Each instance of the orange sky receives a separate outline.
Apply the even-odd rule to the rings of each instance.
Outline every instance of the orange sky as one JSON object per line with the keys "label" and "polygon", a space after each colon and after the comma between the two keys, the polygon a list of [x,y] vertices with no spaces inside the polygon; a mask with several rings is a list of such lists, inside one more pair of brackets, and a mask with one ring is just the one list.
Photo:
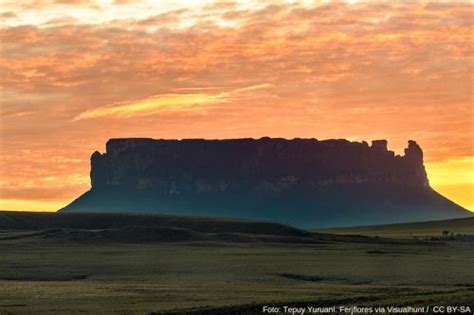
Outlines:
{"label": "orange sky", "polygon": [[106,140],[115,137],[185,138],[193,137],[222,138],[274,136],[285,137],[346,138],[352,140],[388,139],[390,148],[401,154],[409,139],[415,139],[423,148],[431,186],[465,207],[474,210],[474,116],[473,109],[474,9],[471,2],[435,1],[378,2],[338,1],[246,1],[162,0],[0,0],[0,103],[0,209],[25,210],[57,210],[89,188],[89,156],[96,149],[103,151]]}

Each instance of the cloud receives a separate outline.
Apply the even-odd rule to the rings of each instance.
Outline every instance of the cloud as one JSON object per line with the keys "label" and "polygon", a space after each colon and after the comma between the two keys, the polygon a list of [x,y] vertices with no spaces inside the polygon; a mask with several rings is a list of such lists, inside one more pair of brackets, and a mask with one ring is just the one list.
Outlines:
{"label": "cloud", "polygon": [[8,11],[6,12],[4,12],[0,14],[0,16],[3,20],[4,19],[16,18],[17,16],[14,12]]}
{"label": "cloud", "polygon": [[267,83],[261,83],[263,84],[259,84],[245,87],[233,91],[234,94],[241,93],[249,92],[258,90],[271,88],[275,86],[274,85]]}
{"label": "cloud", "polygon": [[[95,108],[81,113],[72,119],[74,121],[106,117],[121,118],[125,118],[153,115],[165,110],[199,110],[199,108],[208,105],[221,104],[230,102],[231,100],[242,99],[242,94],[272,87],[273,85],[266,83],[244,87],[226,92],[222,92],[215,94],[198,93],[190,94],[166,94],[156,95],[140,100],[132,102],[128,102]],[[200,90],[207,90],[205,87]]]}
{"label": "cloud", "polygon": [[2,1],[2,5],[8,8],[15,8],[20,11],[27,9],[40,9],[57,5],[65,6],[80,7],[85,7],[98,8],[98,3],[94,0],[22,0],[21,2],[6,0]]}
{"label": "cloud", "polygon": [[153,115],[160,111],[168,109],[181,109],[185,107],[189,107],[195,105],[201,105],[221,103],[226,101],[227,94],[223,93],[217,94],[170,94],[158,95],[134,102],[115,105],[96,108],[82,113],[75,117],[73,120],[79,120],[105,117],[128,118],[136,116]]}

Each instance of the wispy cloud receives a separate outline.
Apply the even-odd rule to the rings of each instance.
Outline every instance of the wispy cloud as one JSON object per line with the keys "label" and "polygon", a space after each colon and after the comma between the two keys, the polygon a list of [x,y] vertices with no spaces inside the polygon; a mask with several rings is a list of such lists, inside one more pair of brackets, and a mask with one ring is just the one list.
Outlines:
{"label": "wispy cloud", "polygon": [[[268,89],[274,85],[266,83],[254,85],[236,89],[225,92],[221,92],[213,94],[205,93],[179,94],[166,94],[156,95],[136,101],[117,104],[100,107],[85,111],[74,117],[73,121],[106,117],[121,118],[126,118],[152,115],[160,112],[164,110],[179,110],[194,109],[195,106],[202,106],[216,104],[226,103],[241,97],[243,93],[264,89]],[[205,87],[200,90],[209,90]]]}
{"label": "wispy cloud", "polygon": [[163,110],[170,109],[175,109],[180,110],[186,107],[197,105],[201,105],[221,103],[226,101],[227,95],[226,93],[221,93],[217,94],[171,94],[157,95],[141,100],[133,102],[95,108],[81,113],[74,118],[74,121],[86,119],[91,119],[105,117],[124,118],[128,118],[136,116],[140,116],[151,115]]}

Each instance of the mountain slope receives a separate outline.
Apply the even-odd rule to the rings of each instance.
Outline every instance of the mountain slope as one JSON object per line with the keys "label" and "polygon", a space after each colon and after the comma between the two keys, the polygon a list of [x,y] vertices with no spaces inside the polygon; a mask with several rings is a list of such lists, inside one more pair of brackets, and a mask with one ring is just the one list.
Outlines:
{"label": "mountain slope", "polygon": [[291,140],[263,138],[261,139],[209,140],[196,139],[188,140],[113,139],[107,143],[107,151],[104,155],[96,151],[91,158],[91,189],[62,210],[66,212],[136,212],[182,215],[212,216],[269,220],[302,227],[318,227],[347,226],[444,219],[469,216],[469,212],[440,195],[430,187],[423,163],[423,154],[421,148],[411,140],[404,156],[399,156],[388,150],[386,140],[373,141],[372,145],[344,140],[295,139]]}

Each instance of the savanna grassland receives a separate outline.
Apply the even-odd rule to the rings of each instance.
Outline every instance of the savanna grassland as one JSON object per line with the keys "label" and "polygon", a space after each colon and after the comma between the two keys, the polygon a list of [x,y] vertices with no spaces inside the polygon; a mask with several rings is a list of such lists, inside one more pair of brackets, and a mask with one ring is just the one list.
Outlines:
{"label": "savanna grassland", "polygon": [[[260,314],[264,305],[328,306],[341,305],[373,306],[380,305],[416,306],[431,305],[474,305],[474,242],[443,237],[429,238],[340,235],[308,232],[277,224],[190,218],[129,216],[124,220],[112,215],[63,215],[59,220],[56,214],[17,214],[5,211],[0,217],[0,314],[39,314],[98,313],[143,314],[152,313]],[[114,228],[106,228],[92,222],[107,222]],[[71,222],[81,221],[81,227]],[[437,231],[435,236],[441,235],[442,231]],[[161,225],[155,222],[169,222]]]}
{"label": "savanna grassland", "polygon": [[400,224],[378,225],[343,228],[338,228],[318,230],[323,233],[331,233],[347,235],[354,235],[379,236],[398,238],[415,238],[419,237],[424,238],[428,237],[451,236],[454,238],[459,238],[464,235],[469,236],[474,236],[474,217],[470,218],[456,219],[449,220],[406,223]]}

